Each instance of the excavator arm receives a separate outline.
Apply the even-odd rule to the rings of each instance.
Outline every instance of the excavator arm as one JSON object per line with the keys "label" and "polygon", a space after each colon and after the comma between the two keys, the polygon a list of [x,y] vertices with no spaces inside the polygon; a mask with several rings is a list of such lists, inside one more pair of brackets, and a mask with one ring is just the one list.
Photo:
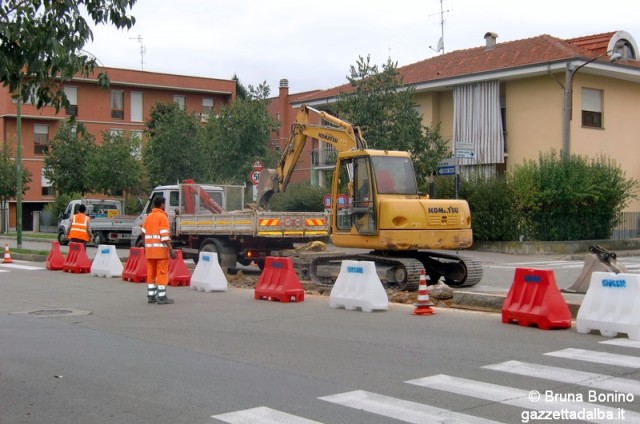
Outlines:
{"label": "excavator arm", "polygon": [[[360,129],[323,111],[319,111],[303,104],[297,115],[296,120],[292,126],[288,142],[281,156],[276,169],[263,169],[261,175],[257,190],[257,204],[268,210],[269,200],[275,192],[285,191],[292,174],[303,151],[308,137],[314,138],[333,145],[336,151],[340,152],[352,150],[360,150],[368,148],[366,142],[362,136]],[[315,112],[324,120],[335,126],[330,126],[310,123],[309,115],[310,111]]]}

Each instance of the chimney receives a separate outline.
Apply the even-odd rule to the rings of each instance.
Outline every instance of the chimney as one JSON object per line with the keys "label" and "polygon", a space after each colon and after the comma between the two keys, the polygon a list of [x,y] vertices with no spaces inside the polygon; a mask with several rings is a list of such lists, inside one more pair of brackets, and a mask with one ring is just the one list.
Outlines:
{"label": "chimney", "polygon": [[288,80],[284,78],[280,80],[279,85],[280,88],[288,88]]}
{"label": "chimney", "polygon": [[485,51],[489,51],[495,49],[496,45],[496,40],[498,36],[496,33],[491,32],[487,32],[484,36],[484,37],[486,41]]}

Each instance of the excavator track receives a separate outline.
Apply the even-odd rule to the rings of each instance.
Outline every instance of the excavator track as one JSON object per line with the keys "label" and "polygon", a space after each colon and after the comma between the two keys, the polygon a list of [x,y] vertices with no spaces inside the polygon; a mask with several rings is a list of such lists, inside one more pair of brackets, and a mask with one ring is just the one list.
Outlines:
{"label": "excavator track", "polygon": [[[415,291],[418,289],[421,273],[425,269],[419,260],[411,258],[380,255],[373,253],[368,253],[348,255],[335,255],[318,257],[312,260],[309,267],[309,273],[312,283],[323,286],[333,286],[337,277],[342,260],[367,261],[375,262],[378,275],[385,288],[392,287],[402,290]],[[331,270],[322,272],[323,267]]]}
{"label": "excavator track", "polygon": [[309,266],[309,275],[313,283],[323,286],[332,286],[337,278],[342,260],[369,261],[375,262],[378,275],[385,288],[391,287],[403,290],[414,291],[418,289],[421,273],[423,270],[429,278],[428,284],[437,284],[441,277],[446,284],[454,288],[469,287],[476,285],[481,279],[483,274],[482,263],[470,257],[431,251],[417,251],[405,256],[395,256],[385,252],[374,252],[348,255],[340,254],[317,257],[312,260]]}

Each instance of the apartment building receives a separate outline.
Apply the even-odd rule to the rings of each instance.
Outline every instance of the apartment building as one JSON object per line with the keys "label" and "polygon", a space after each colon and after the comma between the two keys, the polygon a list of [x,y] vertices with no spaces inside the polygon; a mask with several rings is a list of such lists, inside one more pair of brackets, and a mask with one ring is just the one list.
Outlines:
{"label": "apartment building", "polygon": [[[447,140],[454,155],[458,145],[474,152],[473,158],[458,156],[460,165],[489,173],[502,172],[552,149],[593,157],[605,155],[615,160],[628,176],[640,180],[640,170],[635,163],[640,150],[636,137],[640,130],[640,122],[635,118],[640,111],[640,49],[632,34],[623,30],[568,39],[562,39],[546,34],[520,40],[499,42],[497,33],[486,32],[483,45],[435,56],[397,69],[405,84],[415,87],[415,104],[423,116],[423,126],[440,125],[441,136]],[[298,109],[303,103],[321,109],[336,101],[338,95],[353,90],[349,83],[325,90],[291,95],[282,86],[278,98],[272,99],[272,108],[288,121],[282,121],[282,131],[293,123]],[[335,166],[333,147],[314,139],[301,159],[306,164],[295,170],[292,181],[311,180],[322,184]],[[640,199],[630,204],[627,210],[640,210]],[[285,103],[290,108],[286,114],[282,110]]]}
{"label": "apartment building", "polygon": [[[71,116],[75,116],[100,143],[103,132],[127,132],[144,137],[145,124],[155,103],[177,102],[188,111],[197,113],[203,123],[224,104],[230,104],[236,97],[236,82],[231,80],[167,74],[116,68],[100,68],[106,71],[110,79],[110,88],[105,90],[97,86],[97,72],[86,78],[80,76],[62,84],[71,106],[57,113],[52,106],[39,109],[29,103],[21,106],[21,126],[22,166],[31,172],[32,178],[29,189],[23,197],[23,229],[27,231],[33,228],[32,212],[42,210],[45,205],[55,199],[56,193],[42,173],[43,160],[48,151],[48,143],[54,136],[59,125]],[[16,122],[17,105],[3,86],[0,90],[0,132],[3,142],[8,143],[14,155],[16,151]],[[16,205],[14,200],[8,204],[8,216],[5,221],[9,228],[16,228]]]}

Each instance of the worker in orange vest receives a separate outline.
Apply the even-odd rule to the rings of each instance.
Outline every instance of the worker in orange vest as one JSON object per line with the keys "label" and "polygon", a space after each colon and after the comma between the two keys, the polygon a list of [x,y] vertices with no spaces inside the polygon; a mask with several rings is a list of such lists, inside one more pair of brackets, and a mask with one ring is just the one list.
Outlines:
{"label": "worker in orange vest", "polygon": [[90,219],[85,213],[86,211],[86,206],[82,204],[78,208],[78,213],[74,214],[71,219],[71,224],[68,229],[67,234],[67,238],[72,242],[85,244],[90,241],[92,236],[89,223]]}
{"label": "worker in orange vest", "polygon": [[142,231],[144,235],[145,251],[145,255],[147,263],[148,303],[167,304],[171,304],[175,302],[166,296],[166,287],[168,284],[168,279],[169,257],[175,258],[176,254],[171,245],[170,230],[170,226],[167,214],[165,211],[165,206],[166,198],[159,196],[153,199],[153,208],[150,214],[146,218],[142,226]]}

